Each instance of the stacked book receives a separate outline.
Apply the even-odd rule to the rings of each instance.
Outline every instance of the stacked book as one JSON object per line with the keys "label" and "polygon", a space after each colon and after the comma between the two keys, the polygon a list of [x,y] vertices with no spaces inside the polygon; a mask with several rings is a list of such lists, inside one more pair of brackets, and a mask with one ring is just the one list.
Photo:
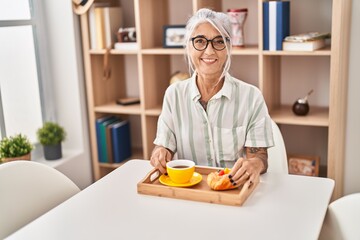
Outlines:
{"label": "stacked book", "polygon": [[276,51],[282,50],[282,43],[285,37],[290,34],[290,1],[264,1],[263,4],[263,50]]}
{"label": "stacked book", "polygon": [[117,34],[118,30],[123,24],[122,15],[122,11],[121,7],[117,6],[109,6],[104,3],[95,3],[89,10],[89,15],[88,13],[89,21],[90,43],[90,49],[99,49],[112,48],[114,43],[116,42]]}
{"label": "stacked book", "polygon": [[330,33],[310,32],[308,32],[308,33],[304,33],[296,35],[288,36],[284,39],[283,44],[283,50],[286,51],[312,51],[323,48],[324,47],[326,43],[326,39],[331,37]]}
{"label": "stacked book", "polygon": [[130,126],[128,120],[122,120],[115,116],[107,116],[96,119],[96,132],[97,140],[98,156],[99,162],[108,163],[119,163],[131,157],[132,152],[131,149]]}

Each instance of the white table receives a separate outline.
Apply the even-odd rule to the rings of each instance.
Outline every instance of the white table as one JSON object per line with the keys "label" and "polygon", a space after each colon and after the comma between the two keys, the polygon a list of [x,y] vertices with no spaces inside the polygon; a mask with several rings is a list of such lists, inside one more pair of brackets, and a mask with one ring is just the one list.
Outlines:
{"label": "white table", "polygon": [[160,239],[174,240],[193,239],[201,240],[220,239],[297,239],[306,240],[318,238],[321,227],[334,186],[334,181],[326,178],[310,177],[267,173],[261,176],[261,181],[244,205],[240,207],[143,195],[137,193],[137,183],[143,179],[152,168],[148,161],[133,159],[49,212],[13,234],[7,239],[68,239],[149,239],[153,240]]}

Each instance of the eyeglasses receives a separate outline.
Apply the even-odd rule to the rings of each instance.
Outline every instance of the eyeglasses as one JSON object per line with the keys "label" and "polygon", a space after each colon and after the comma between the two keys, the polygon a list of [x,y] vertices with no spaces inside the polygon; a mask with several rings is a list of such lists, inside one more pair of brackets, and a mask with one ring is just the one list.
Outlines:
{"label": "eyeglasses", "polygon": [[[212,39],[208,39],[202,36],[197,36],[192,38],[191,39],[192,43],[194,48],[199,51],[201,51],[205,50],[208,46],[209,42],[211,42],[212,47],[216,50],[220,51],[226,48],[226,44],[223,37],[221,36],[216,36],[216,37]],[[225,38],[227,42],[228,40],[229,42],[229,38]]]}

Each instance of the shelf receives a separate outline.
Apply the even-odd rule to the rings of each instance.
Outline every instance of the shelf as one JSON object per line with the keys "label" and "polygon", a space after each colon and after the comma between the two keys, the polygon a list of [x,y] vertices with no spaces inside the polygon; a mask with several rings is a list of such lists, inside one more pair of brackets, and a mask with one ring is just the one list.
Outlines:
{"label": "shelf", "polygon": [[[114,49],[110,50],[110,54],[117,55],[135,55],[140,52],[145,55],[184,55],[185,53],[184,48],[164,48],[158,47],[160,48],[153,48],[137,50],[122,50]],[[331,56],[331,51],[330,46],[329,46],[319,50],[313,51],[262,51],[264,55],[271,55],[280,56],[284,55],[289,56]],[[260,51],[259,50],[257,45],[251,45],[244,47],[233,47],[232,51],[232,55],[258,55]],[[104,55],[106,51],[105,49],[93,49],[88,52],[93,55]]]}
{"label": "shelf", "polygon": [[257,45],[247,45],[244,47],[233,47],[232,50],[232,55],[253,55],[257,56],[259,53],[259,49]]}
{"label": "shelf", "polygon": [[[184,55],[185,53],[184,49],[182,48],[164,48],[158,47],[160,48],[156,48],[142,49],[141,52],[142,54],[161,55]],[[257,55],[259,54],[259,50],[257,45],[247,45],[249,46],[241,47],[233,47],[232,51],[232,55]]]}
{"label": "shelf", "polygon": [[148,116],[159,116],[161,112],[161,107],[157,107],[159,108],[154,108],[145,110],[145,114]]}
{"label": "shelf", "polygon": [[140,104],[137,104],[125,106],[119,105],[114,102],[109,104],[94,107],[95,112],[100,113],[119,114],[129,114],[140,115],[141,113],[141,109]]}
{"label": "shelf", "polygon": [[325,47],[325,48],[314,51],[263,51],[263,55],[267,55],[282,56],[330,56],[331,54],[331,50],[330,46]]}
{"label": "shelf", "polygon": [[[125,50],[111,49],[110,52],[110,54],[115,55],[135,55],[140,51],[138,50]],[[103,55],[107,52],[106,51],[105,49],[93,49],[89,50],[89,53],[93,55]]]}
{"label": "shelf", "polygon": [[110,50],[110,53],[114,55],[135,55],[140,51],[138,50],[125,50],[114,49]]}
{"label": "shelf", "polygon": [[143,154],[141,149],[132,149],[133,153],[131,157],[125,160],[120,163],[100,163],[99,161],[99,166],[105,168],[109,168],[114,169],[121,166],[122,165],[128,161],[134,159],[144,159]]}
{"label": "shelf", "polygon": [[288,106],[284,105],[286,106],[281,106],[281,107],[270,112],[270,115],[273,120],[277,123],[281,124],[298,125],[309,126],[328,127],[329,125],[329,109],[325,107],[310,107],[310,111],[308,115],[304,116],[296,116],[292,111],[292,106]]}
{"label": "shelf", "polygon": [[141,52],[142,54],[159,55],[184,55],[185,53],[184,49],[182,48],[164,48],[158,47],[160,48],[156,48],[142,49]]}

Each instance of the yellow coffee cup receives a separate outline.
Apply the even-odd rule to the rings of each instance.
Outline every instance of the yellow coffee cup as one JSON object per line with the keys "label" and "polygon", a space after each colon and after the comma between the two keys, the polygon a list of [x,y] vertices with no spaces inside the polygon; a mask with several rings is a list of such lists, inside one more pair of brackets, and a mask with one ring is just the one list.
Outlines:
{"label": "yellow coffee cup", "polygon": [[195,170],[195,163],[190,160],[180,159],[178,160],[173,160],[167,163],[166,166],[168,175],[170,178],[172,182],[180,184],[188,183],[191,179]]}

